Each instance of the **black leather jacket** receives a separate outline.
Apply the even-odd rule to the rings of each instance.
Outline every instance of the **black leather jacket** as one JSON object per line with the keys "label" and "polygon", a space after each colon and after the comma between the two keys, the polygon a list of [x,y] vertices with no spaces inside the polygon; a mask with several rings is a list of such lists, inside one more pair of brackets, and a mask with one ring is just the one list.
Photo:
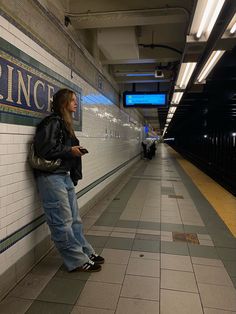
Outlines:
{"label": "black leather jacket", "polygon": [[[81,157],[74,157],[71,152],[71,147],[79,145],[79,141],[76,137],[71,137],[69,133],[66,128],[65,124],[63,120],[58,114],[52,114],[41,121],[37,127],[34,139],[34,146],[36,154],[46,159],[51,160],[60,158],[62,161],[60,167],[51,173],[65,173],[70,171],[70,176],[75,186],[78,180],[82,179],[82,168]],[[35,173],[37,176],[42,174],[46,175],[51,174],[36,170]]]}

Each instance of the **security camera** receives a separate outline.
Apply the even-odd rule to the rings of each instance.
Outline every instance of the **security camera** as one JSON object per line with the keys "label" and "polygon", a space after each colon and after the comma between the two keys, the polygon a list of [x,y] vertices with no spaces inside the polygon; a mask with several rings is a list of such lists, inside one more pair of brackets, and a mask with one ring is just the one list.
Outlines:
{"label": "security camera", "polygon": [[164,77],[164,75],[163,71],[159,70],[155,70],[155,76],[156,78],[160,78]]}

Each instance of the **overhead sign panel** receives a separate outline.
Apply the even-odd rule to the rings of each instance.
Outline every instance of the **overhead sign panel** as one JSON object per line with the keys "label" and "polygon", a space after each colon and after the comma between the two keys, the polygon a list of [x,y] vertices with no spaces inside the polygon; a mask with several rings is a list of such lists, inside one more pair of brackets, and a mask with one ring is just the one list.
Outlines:
{"label": "overhead sign panel", "polygon": [[159,107],[166,106],[167,104],[167,95],[166,93],[146,92],[124,92],[123,95],[123,105],[126,107],[153,107]]}

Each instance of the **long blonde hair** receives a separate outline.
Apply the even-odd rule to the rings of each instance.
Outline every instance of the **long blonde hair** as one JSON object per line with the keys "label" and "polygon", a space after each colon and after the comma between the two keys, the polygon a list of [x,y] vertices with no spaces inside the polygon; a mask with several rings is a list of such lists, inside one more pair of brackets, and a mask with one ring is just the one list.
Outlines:
{"label": "long blonde hair", "polygon": [[60,89],[60,90],[56,92],[53,96],[53,100],[51,106],[51,111],[56,113],[61,116],[65,123],[66,128],[72,137],[76,137],[74,132],[72,115],[71,114],[67,109],[71,101],[74,94],[75,93],[71,90],[67,89]]}

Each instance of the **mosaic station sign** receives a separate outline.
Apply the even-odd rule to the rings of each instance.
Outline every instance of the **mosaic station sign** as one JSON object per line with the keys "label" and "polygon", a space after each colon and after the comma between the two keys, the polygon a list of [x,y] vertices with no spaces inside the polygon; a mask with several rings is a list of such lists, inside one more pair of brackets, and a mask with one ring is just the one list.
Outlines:
{"label": "mosaic station sign", "polygon": [[[29,120],[33,121],[31,125],[35,125],[43,117],[51,113],[51,103],[53,94],[61,88],[68,88],[74,90],[70,85],[70,81],[66,84],[66,80],[62,78],[62,81],[57,80],[51,76],[47,75],[47,71],[43,72],[25,63],[6,52],[0,51],[0,114],[9,116],[6,122],[11,122],[10,116],[14,117],[12,123],[17,120],[15,116],[25,117],[19,121],[28,121],[24,124],[30,125]],[[78,105],[76,113],[74,115],[74,126],[76,130],[81,130],[81,92],[74,91],[77,97]],[[1,117],[1,121],[4,122],[4,121]],[[45,69],[48,69],[44,66]]]}

